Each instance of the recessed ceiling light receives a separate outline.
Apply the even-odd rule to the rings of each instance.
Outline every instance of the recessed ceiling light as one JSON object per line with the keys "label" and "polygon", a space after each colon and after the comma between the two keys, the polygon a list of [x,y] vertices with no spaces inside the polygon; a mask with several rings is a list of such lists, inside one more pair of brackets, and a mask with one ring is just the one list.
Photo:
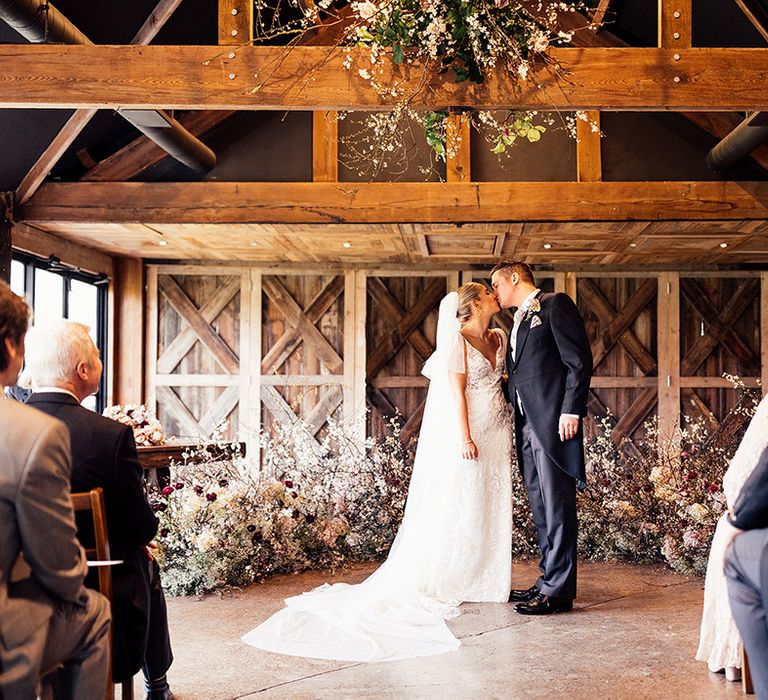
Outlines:
{"label": "recessed ceiling light", "polygon": [[351,248],[352,246],[351,242],[347,241],[346,241],[341,245],[345,248]]}
{"label": "recessed ceiling light", "polygon": [[547,250],[552,248],[552,244],[548,243],[544,243],[543,246]]}
{"label": "recessed ceiling light", "polygon": [[249,245],[252,247],[256,247],[258,246],[258,242],[256,241],[251,241]]}
{"label": "recessed ceiling light", "polygon": [[723,242],[719,244],[720,249],[721,248],[727,248],[729,243]]}
{"label": "recessed ceiling light", "polygon": [[168,242],[164,240],[160,240],[159,242],[158,240],[158,245],[161,246],[167,246],[168,244]]}
{"label": "recessed ceiling light", "polygon": [[631,243],[628,245],[632,248],[638,247],[637,246],[637,244],[635,243]]}

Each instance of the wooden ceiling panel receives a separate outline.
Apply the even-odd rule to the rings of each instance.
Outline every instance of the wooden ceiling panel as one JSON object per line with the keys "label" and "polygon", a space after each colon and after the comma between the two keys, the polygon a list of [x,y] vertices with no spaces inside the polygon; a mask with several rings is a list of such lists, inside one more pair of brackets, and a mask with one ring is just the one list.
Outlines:
{"label": "wooden ceiling panel", "polygon": [[327,224],[135,224],[53,223],[38,227],[51,233],[107,253],[157,259],[204,260],[268,263],[409,264],[436,262],[442,264],[491,264],[503,257],[520,257],[537,264],[688,265],[768,263],[768,221],[724,222],[597,222],[502,224]]}

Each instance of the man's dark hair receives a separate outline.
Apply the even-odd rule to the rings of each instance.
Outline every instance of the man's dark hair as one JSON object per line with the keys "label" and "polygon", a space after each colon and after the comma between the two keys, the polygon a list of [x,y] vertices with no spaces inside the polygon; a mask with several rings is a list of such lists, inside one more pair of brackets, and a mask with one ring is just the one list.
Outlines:
{"label": "man's dark hair", "polygon": [[502,272],[506,277],[516,272],[522,280],[534,285],[534,279],[531,267],[526,263],[520,260],[514,259],[508,259],[500,262],[493,267],[490,274],[491,276],[497,272]]}
{"label": "man's dark hair", "polygon": [[0,371],[4,371],[8,366],[9,360],[4,339],[10,339],[14,345],[20,344],[28,329],[29,315],[29,308],[24,299],[13,293],[7,283],[0,279]]}

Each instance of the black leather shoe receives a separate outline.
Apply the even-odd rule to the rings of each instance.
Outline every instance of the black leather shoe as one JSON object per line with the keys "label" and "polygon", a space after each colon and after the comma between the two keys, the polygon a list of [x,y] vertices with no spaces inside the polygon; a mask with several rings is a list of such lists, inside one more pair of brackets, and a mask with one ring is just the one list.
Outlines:
{"label": "black leather shoe", "polygon": [[573,601],[571,600],[554,598],[540,593],[528,602],[524,602],[518,603],[515,607],[515,611],[524,615],[546,615],[561,612],[571,611],[573,608]]}
{"label": "black leather shoe", "polygon": [[534,585],[527,589],[514,589],[510,591],[509,602],[526,602],[530,601],[538,595],[540,590]]}

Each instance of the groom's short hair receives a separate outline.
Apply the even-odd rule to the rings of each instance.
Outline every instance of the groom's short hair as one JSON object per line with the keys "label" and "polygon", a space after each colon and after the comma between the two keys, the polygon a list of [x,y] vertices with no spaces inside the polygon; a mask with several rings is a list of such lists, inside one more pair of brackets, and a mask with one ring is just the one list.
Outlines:
{"label": "groom's short hair", "polygon": [[508,259],[500,262],[493,267],[490,273],[491,277],[494,273],[499,272],[508,277],[513,273],[517,273],[522,280],[534,285],[534,279],[531,267],[523,261],[515,259]]}

